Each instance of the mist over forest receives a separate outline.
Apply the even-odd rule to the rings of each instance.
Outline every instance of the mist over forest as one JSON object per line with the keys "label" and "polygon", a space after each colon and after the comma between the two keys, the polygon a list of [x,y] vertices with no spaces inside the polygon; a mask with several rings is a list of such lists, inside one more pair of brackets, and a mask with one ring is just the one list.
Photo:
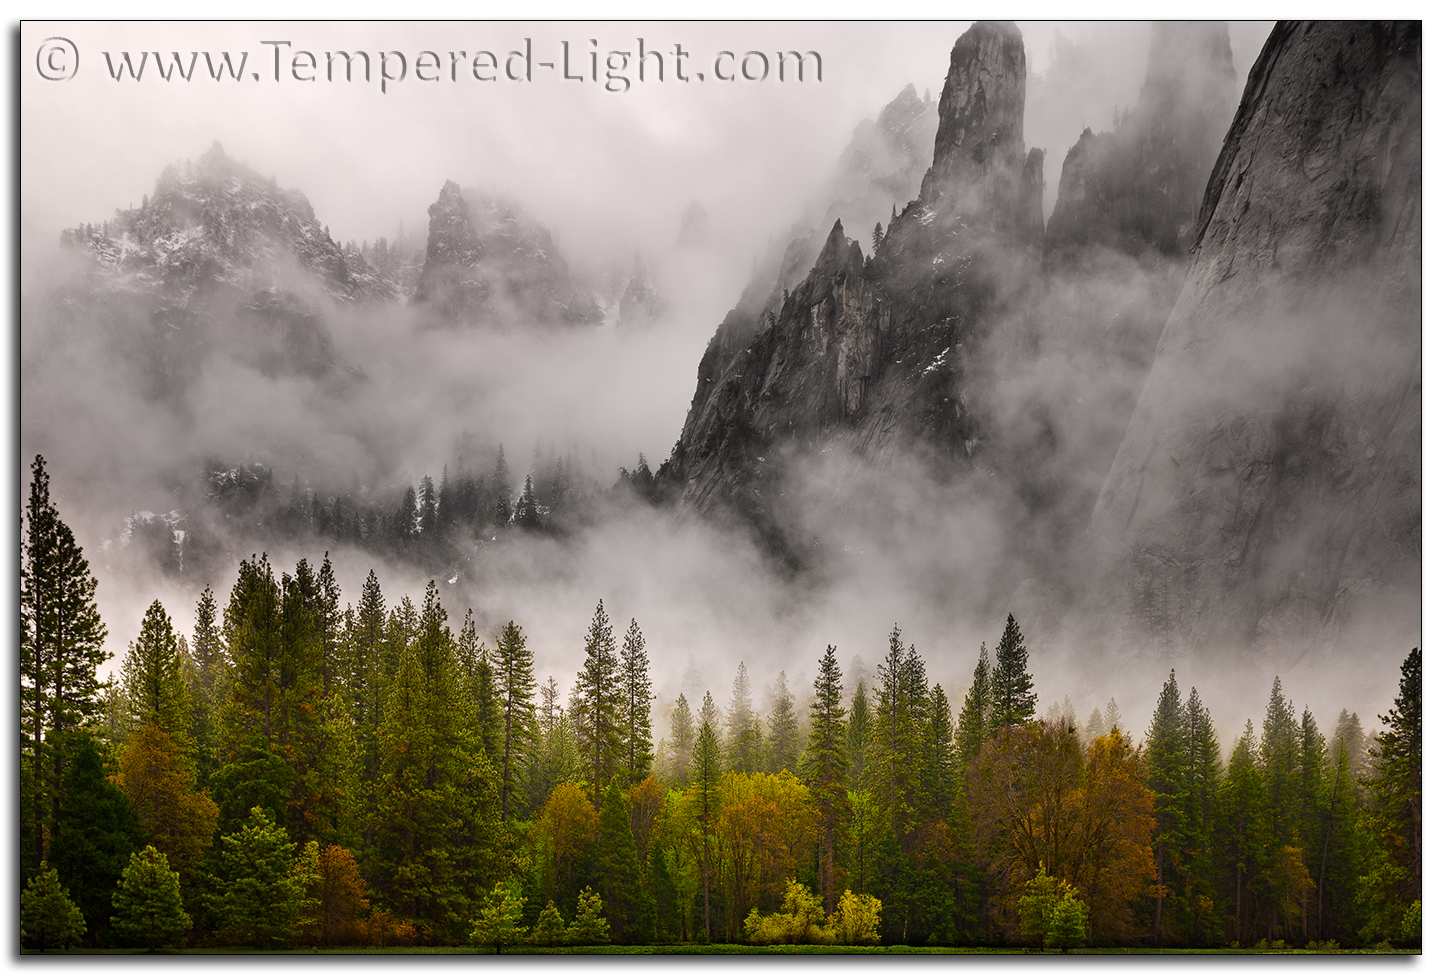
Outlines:
{"label": "mist over forest", "polygon": [[[273,187],[282,154],[236,123],[231,136],[190,123],[170,156],[126,165],[127,193],[101,201],[60,177],[26,182],[22,228],[21,455],[45,454],[57,498],[101,580],[97,596],[117,659],[157,596],[186,630],[202,587],[228,592],[239,559],[264,550],[278,567],[329,553],[347,600],[374,568],[388,593],[419,595],[434,577],[453,621],[472,608],[485,634],[514,619],[529,633],[539,672],[567,685],[581,660],[583,631],[597,599],[647,633],[661,703],[673,700],[692,664],[719,695],[741,661],[763,682],[784,669],[793,687],[805,687],[826,644],[871,668],[896,624],[959,700],[981,642],[994,643],[1009,612],[1029,635],[1043,704],[1069,697],[1083,711],[1114,697],[1137,730],[1169,668],[1198,688],[1229,735],[1260,708],[1273,673],[1320,714],[1383,709],[1392,680],[1363,657],[1302,646],[1256,655],[1114,640],[1082,593],[1092,558],[1086,528],[1187,268],[1185,257],[1117,246],[1057,268],[970,350],[985,367],[967,395],[995,447],[970,471],[940,474],[928,450],[899,441],[876,451],[854,443],[795,457],[777,476],[772,495],[790,550],[732,518],[621,476],[644,456],[652,474],[670,457],[696,392],[697,363],[729,309],[773,316],[811,268],[836,218],[870,259],[873,231],[916,198],[932,158],[945,52],[961,29],[924,29],[938,55],[916,60],[899,79],[894,57],[865,84],[847,73],[835,89],[856,116],[822,120],[812,102],[704,102],[718,131],[753,104],[772,128],[795,124],[808,142],[801,158],[781,135],[775,149],[720,134],[727,166],[675,172],[642,193],[637,179],[663,166],[620,148],[638,141],[665,157],[675,104],[656,101],[653,115],[601,105],[595,122],[562,104],[550,126],[520,126],[540,95],[524,91],[495,124],[535,139],[534,154],[412,101],[443,142],[485,139],[490,167],[447,162],[473,213],[508,214],[552,276],[522,287],[569,290],[590,304],[579,325],[530,326],[542,313],[530,297],[489,305],[485,324],[437,320],[435,306],[413,301],[435,225],[426,208],[441,183],[406,163],[384,180],[333,179],[289,164],[278,180],[306,196],[320,232],[375,273],[376,294],[340,293],[302,250],[270,254],[263,287],[296,297],[298,309],[259,311],[248,294],[192,294],[161,261],[139,271],[94,263],[98,250],[59,236],[147,207],[159,169],[198,167],[208,150]],[[1054,218],[1063,163],[1082,130],[1124,133],[1146,83],[1151,30],[1140,24],[1026,25],[1025,146],[1043,148],[1042,219]],[[467,510],[465,532],[427,549],[366,542],[284,521],[296,501],[391,516],[410,490],[467,472],[491,481],[504,444],[513,507],[529,474],[547,501],[558,469],[569,480],[570,504],[547,505],[545,530],[531,531]],[[1240,24],[1228,34],[1235,82],[1221,116],[1223,134],[1269,25]],[[219,497],[216,475],[253,469],[267,484],[253,511]],[[594,146],[589,181],[565,180],[562,144]],[[886,35],[888,52],[916,40]],[[358,110],[337,95],[340,115]]]}

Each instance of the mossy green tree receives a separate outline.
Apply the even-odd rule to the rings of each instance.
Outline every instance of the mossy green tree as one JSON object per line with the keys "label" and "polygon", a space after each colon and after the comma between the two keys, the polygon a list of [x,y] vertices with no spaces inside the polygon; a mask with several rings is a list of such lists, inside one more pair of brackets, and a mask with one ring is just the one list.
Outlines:
{"label": "mossy green tree", "polygon": [[43,951],[49,948],[65,948],[78,944],[86,932],[86,924],[80,909],[71,899],[68,891],[61,883],[56,870],[42,861],[40,870],[30,879],[21,895],[21,924],[22,946]]}
{"label": "mossy green tree", "polygon": [[112,898],[112,904],[116,913],[111,917],[111,926],[122,937],[142,943],[152,952],[158,947],[174,944],[191,928],[191,917],[183,908],[179,874],[170,869],[166,856],[150,845],[132,855]]}
{"label": "mossy green tree", "polygon": [[478,911],[470,933],[471,944],[493,946],[496,954],[500,954],[503,946],[520,942],[525,932],[522,921],[525,899],[513,886],[504,882],[497,882],[491,890],[481,898]]}
{"label": "mossy green tree", "polygon": [[610,942],[609,924],[605,915],[605,906],[601,896],[587,886],[578,894],[576,914],[567,931],[567,939],[570,943],[578,945],[602,945]]}
{"label": "mossy green tree", "polygon": [[531,943],[541,947],[553,947],[563,944],[566,939],[566,923],[552,900],[548,902],[541,912],[531,934]]}
{"label": "mossy green tree", "polygon": [[641,868],[632,831],[626,802],[617,779],[613,779],[604,795],[600,811],[600,830],[596,847],[602,896],[606,905],[606,915],[612,939],[620,943],[646,943],[654,939],[656,914],[654,901],[643,885]]}
{"label": "mossy green tree", "polygon": [[257,948],[272,948],[284,945],[292,939],[305,903],[307,879],[297,867],[296,846],[282,826],[270,820],[262,808],[254,807],[248,821],[237,831],[222,837],[222,886],[220,915],[224,936],[238,943],[250,944]]}

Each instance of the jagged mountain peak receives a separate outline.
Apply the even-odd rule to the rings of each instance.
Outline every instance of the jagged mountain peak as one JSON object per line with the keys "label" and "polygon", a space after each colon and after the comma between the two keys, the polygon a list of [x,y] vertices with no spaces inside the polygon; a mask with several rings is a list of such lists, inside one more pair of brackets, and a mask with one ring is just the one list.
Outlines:
{"label": "jagged mountain peak", "polygon": [[419,308],[426,324],[434,326],[475,325],[517,327],[594,324],[603,317],[595,296],[577,285],[548,228],[532,218],[518,203],[504,196],[465,190],[457,183],[448,179],[428,211],[429,226],[425,260],[411,303]]}
{"label": "jagged mountain peak", "polygon": [[166,166],[140,207],[117,212],[114,220],[65,231],[63,243],[84,248],[102,267],[155,282],[163,280],[177,287],[215,280],[243,288],[297,286],[308,276],[333,298],[344,301],[390,298],[392,293],[382,282],[356,278],[342,249],[316,217],[309,201],[301,191],[285,189],[224,152],[218,141],[196,159]]}

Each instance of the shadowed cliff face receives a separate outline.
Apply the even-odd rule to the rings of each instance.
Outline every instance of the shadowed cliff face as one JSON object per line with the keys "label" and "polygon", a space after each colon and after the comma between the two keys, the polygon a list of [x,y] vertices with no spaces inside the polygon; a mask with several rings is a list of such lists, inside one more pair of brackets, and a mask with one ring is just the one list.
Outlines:
{"label": "shadowed cliff face", "polygon": [[976,444],[976,419],[959,392],[990,329],[1017,302],[1040,235],[1040,151],[1026,157],[1020,144],[1026,61],[1015,25],[976,24],[957,43],[941,100],[934,159],[916,200],[890,222],[869,261],[837,220],[808,275],[761,316],[760,331],[728,357],[729,336],[744,335],[745,319],[726,319],[703,360],[698,390],[682,435],[661,477],[685,504],[709,513],[731,512],[758,531],[772,553],[795,567],[814,546],[784,509],[784,481],[791,461],[837,451],[877,460],[914,452],[943,475],[966,469]]}
{"label": "shadowed cliff face", "polygon": [[1421,530],[1421,83],[1421,33],[1419,24],[1283,24],[1275,30],[1254,67],[1204,195],[1190,272],[1158,345],[1154,364],[1094,512],[1091,531],[1097,551],[1111,568],[1103,593],[1109,607],[1127,610],[1145,640],[1161,633],[1192,649],[1333,647],[1363,627],[1402,641],[1413,639],[1419,626]]}
{"label": "shadowed cliff face", "polygon": [[1066,156],[1059,182],[1057,203],[1046,229],[1046,247],[1050,264],[1075,255],[1076,249],[1098,243],[1132,255],[1150,251],[1173,257],[1182,256],[1191,240],[1204,185],[1236,105],[1236,79],[1227,27],[1224,23],[1167,23],[1153,24],[1147,72],[1135,109],[1120,120],[1115,132],[1094,133],[1087,128]]}

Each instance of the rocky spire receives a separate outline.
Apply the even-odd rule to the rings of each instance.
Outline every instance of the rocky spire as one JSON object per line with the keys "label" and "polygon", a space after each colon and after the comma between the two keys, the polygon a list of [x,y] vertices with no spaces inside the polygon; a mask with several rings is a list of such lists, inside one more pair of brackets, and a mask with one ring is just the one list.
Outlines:
{"label": "rocky spire", "polygon": [[[1039,155],[1034,176],[1026,177],[1028,162],[1023,140],[1026,64],[1021,32],[1013,23],[978,22],[959,38],[953,48],[949,70],[938,105],[939,121],[931,169],[922,181],[920,200],[925,207],[948,210],[962,219],[999,229],[1029,228],[1040,219]],[[1035,208],[1025,195],[1035,190]]]}

